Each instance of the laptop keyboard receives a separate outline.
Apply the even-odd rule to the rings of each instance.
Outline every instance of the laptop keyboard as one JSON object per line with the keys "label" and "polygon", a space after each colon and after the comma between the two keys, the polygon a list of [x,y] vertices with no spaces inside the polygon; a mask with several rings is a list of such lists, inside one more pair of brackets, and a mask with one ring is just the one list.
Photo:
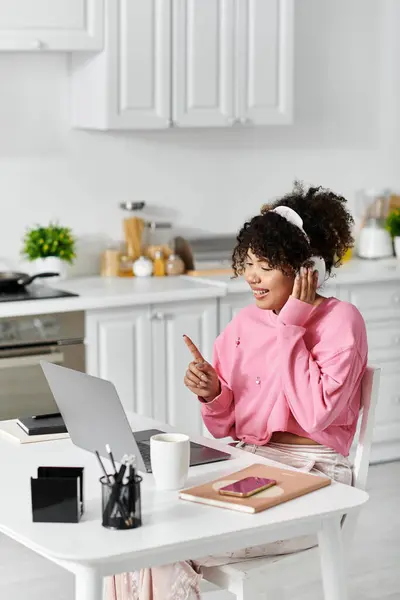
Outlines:
{"label": "laptop keyboard", "polygon": [[151,465],[150,452],[150,448],[148,443],[144,442],[136,442],[145,465],[146,469],[150,469]]}

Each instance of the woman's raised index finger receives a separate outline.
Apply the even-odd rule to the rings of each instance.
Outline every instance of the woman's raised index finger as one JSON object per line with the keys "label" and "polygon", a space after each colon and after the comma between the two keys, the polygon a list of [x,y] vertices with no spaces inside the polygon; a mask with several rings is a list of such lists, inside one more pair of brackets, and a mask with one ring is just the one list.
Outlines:
{"label": "woman's raised index finger", "polygon": [[193,357],[196,362],[205,362],[203,357],[197,347],[193,342],[188,336],[184,335],[183,337],[186,344]]}

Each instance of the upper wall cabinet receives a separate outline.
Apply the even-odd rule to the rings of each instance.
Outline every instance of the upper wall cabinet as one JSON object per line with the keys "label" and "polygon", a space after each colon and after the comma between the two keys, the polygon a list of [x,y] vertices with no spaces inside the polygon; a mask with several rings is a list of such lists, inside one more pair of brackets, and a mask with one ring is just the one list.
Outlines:
{"label": "upper wall cabinet", "polygon": [[293,42],[294,36],[293,27],[294,21],[293,12],[294,8],[292,0],[238,0],[237,39],[237,61],[236,65],[237,83],[237,113],[241,124],[286,124],[292,121],[293,75]]}
{"label": "upper wall cabinet", "polygon": [[264,125],[290,123],[292,118],[293,40],[293,0],[106,0],[105,32],[105,50],[99,55],[72,57],[72,105],[73,125],[77,127],[100,129],[155,129],[173,127],[224,127],[249,124]]}
{"label": "upper wall cabinet", "polygon": [[233,124],[235,113],[235,85],[234,78],[235,56],[235,0],[174,0],[173,9],[173,95],[173,124],[183,127],[188,126],[228,126]]}
{"label": "upper wall cabinet", "polygon": [[42,51],[102,50],[103,45],[104,10],[103,6],[104,0],[0,0],[0,51]]}
{"label": "upper wall cabinet", "polygon": [[169,0],[110,0],[106,2],[105,37],[105,48],[102,53],[90,56],[84,55],[73,55],[71,59],[72,63],[72,115],[73,125],[77,127],[100,129],[156,129],[169,127],[171,116],[170,106],[171,102],[170,84],[171,78],[171,5]]}

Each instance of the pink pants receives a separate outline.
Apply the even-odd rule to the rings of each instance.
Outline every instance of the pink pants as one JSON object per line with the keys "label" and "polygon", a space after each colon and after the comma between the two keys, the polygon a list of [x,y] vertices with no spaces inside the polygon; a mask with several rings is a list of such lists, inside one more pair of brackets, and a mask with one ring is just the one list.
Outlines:
{"label": "pink pants", "polygon": [[[314,536],[304,536],[291,540],[285,540],[243,549],[239,551],[226,552],[218,556],[210,556],[194,561],[187,561],[110,577],[105,580],[105,600],[200,600],[201,566],[213,566],[227,564],[265,556],[273,556],[291,553],[316,546],[316,540]],[[352,485],[352,468],[349,460],[332,450],[323,446],[313,445],[298,445],[271,443],[266,446],[242,445],[242,449],[308,472],[319,473],[325,475],[338,482]]]}

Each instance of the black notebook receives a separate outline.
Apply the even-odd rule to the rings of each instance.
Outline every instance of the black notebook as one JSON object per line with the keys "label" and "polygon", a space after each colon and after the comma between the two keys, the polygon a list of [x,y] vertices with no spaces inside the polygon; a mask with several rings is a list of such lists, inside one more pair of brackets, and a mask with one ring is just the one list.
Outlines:
{"label": "black notebook", "polygon": [[57,434],[62,433],[67,433],[67,429],[61,415],[54,415],[56,416],[36,417],[28,417],[17,420],[17,424],[30,436],[39,435]]}

